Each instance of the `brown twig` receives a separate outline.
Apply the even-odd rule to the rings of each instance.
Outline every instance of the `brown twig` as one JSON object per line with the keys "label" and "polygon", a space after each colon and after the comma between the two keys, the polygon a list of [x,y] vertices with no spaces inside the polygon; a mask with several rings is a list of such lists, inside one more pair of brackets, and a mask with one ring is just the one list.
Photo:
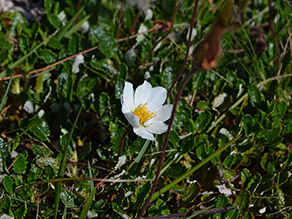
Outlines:
{"label": "brown twig", "polygon": [[156,174],[151,190],[147,199],[144,205],[140,214],[140,216],[143,216],[145,213],[148,206],[155,191],[159,178],[160,173],[162,168],[162,164],[165,156],[165,153],[169,138],[172,125],[173,124],[177,106],[181,95],[181,93],[184,87],[194,74],[199,68],[195,68],[191,70],[180,84],[178,88],[178,92],[176,94],[172,112],[171,115],[168,126],[168,129],[166,133],[162,147],[158,165],[156,172]]}
{"label": "brown twig", "polygon": [[[42,68],[35,70],[31,71],[27,73],[28,75],[33,74],[35,73],[44,71],[52,68],[56,66],[57,65],[58,65],[75,57],[82,54],[89,52],[98,48],[98,46],[95,46],[91,48],[78,53],[71,56],[63,59],[57,62],[43,68]],[[12,77],[9,76],[9,77],[0,78],[0,81],[7,80],[8,80]],[[23,74],[17,74],[19,75],[14,75],[13,78],[19,78],[23,76]]]}
{"label": "brown twig", "polygon": [[280,71],[279,71],[281,66],[280,59],[280,49],[278,44],[277,41],[276,35],[274,30],[273,21],[273,15],[272,10],[273,12],[272,4],[271,0],[269,0],[269,24],[273,39],[276,47],[277,59],[277,76],[280,76]]}
{"label": "brown twig", "polygon": [[121,21],[123,13],[124,0],[122,0],[121,3],[120,11],[119,16],[118,27],[116,35],[116,38],[118,41],[120,32],[121,25]]}
{"label": "brown twig", "polygon": [[167,96],[168,98],[175,85],[183,73],[183,72],[185,68],[186,63],[188,59],[190,44],[191,46],[191,38],[194,24],[199,0],[196,0],[194,9],[191,20],[189,36],[188,37],[187,49],[184,60],[178,75],[177,76],[169,90],[168,91]]}

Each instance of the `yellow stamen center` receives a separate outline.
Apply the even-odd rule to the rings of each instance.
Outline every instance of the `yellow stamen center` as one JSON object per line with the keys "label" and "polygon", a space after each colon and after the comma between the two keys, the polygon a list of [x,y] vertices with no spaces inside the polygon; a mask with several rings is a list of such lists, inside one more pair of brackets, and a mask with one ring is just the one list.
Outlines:
{"label": "yellow stamen center", "polygon": [[147,110],[148,108],[146,107],[147,103],[144,104],[140,106],[136,109],[135,110],[133,113],[134,115],[138,116],[140,124],[142,125],[147,121],[152,118],[156,117],[156,114],[153,112],[151,112]]}

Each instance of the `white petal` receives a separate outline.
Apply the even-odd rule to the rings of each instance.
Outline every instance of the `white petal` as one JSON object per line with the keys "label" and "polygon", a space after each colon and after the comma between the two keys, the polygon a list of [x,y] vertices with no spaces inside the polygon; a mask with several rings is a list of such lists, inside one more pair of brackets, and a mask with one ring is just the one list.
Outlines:
{"label": "white petal", "polygon": [[148,121],[144,124],[146,129],[146,130],[152,133],[157,134],[161,134],[167,131],[168,127],[168,125],[167,125],[161,121],[152,121],[148,126]]}
{"label": "white petal", "polygon": [[129,112],[135,109],[134,100],[134,94],[133,85],[131,83],[127,82],[125,82],[125,87],[124,87],[122,96],[121,100],[122,108],[122,112],[125,113]]}
{"label": "white petal", "polygon": [[124,113],[125,116],[128,121],[133,127],[138,128],[140,126],[139,119],[137,116],[130,112],[131,113]]}
{"label": "white petal", "polygon": [[152,134],[145,129],[145,127],[141,126],[138,128],[134,128],[133,131],[139,136],[145,139],[151,140],[154,141],[155,139],[153,135],[154,134]]}
{"label": "white petal", "polygon": [[135,106],[137,107],[141,104],[142,104],[146,103],[149,98],[151,94],[152,85],[148,82],[145,80],[143,84],[137,87],[136,91],[135,92]]}
{"label": "white petal", "polygon": [[156,87],[151,90],[151,93],[149,101],[148,99],[147,105],[150,111],[155,110],[161,107],[165,101],[167,96],[167,90],[165,88],[161,87]]}
{"label": "white petal", "polygon": [[158,121],[162,121],[163,122],[167,120],[171,117],[172,109],[173,109],[173,105],[171,104],[167,104],[163,106],[156,112],[156,117],[154,119]]}

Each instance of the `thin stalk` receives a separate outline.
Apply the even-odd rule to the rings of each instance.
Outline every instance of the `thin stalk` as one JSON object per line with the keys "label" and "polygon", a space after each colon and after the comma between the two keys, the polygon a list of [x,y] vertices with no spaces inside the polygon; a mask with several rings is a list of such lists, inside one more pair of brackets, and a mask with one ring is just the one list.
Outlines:
{"label": "thin stalk", "polygon": [[[74,130],[77,124],[78,119],[80,115],[82,109],[82,105],[81,105],[75,120],[72,128],[70,132],[68,140],[64,148],[63,154],[61,160],[60,166],[58,172],[57,178],[58,178],[62,177],[65,169],[65,161],[66,157],[70,142],[72,138]],[[56,185],[55,199],[54,212],[54,218],[56,219],[57,217],[59,205],[60,200],[60,196],[61,192],[62,182],[57,182]]]}

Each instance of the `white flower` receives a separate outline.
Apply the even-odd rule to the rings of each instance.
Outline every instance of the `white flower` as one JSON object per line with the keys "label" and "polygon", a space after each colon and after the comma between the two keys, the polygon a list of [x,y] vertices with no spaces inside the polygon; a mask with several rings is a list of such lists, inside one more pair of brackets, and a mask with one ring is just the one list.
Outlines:
{"label": "white flower", "polygon": [[161,87],[154,87],[153,89],[151,84],[145,80],[143,84],[137,87],[136,91],[134,92],[132,83],[125,82],[125,86],[121,97],[122,111],[129,122],[133,127],[133,131],[138,135],[145,139],[151,140],[155,140],[153,134],[161,134],[167,131],[168,127],[164,122],[170,118],[173,106],[172,104],[162,105],[165,101],[167,96],[167,92],[165,88]]}

